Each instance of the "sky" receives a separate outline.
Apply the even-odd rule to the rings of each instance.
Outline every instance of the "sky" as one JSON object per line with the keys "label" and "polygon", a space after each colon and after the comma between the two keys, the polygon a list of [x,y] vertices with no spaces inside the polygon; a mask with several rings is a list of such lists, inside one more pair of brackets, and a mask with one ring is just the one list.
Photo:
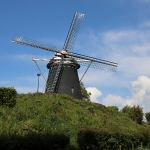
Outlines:
{"label": "sky", "polygon": [[[149,67],[150,63],[150,0],[79,0],[4,0],[0,0],[0,80],[0,87],[14,87],[18,93],[32,93],[37,91],[38,78],[36,74],[40,72],[32,60],[32,57],[39,58],[44,58],[51,59],[54,55],[54,53],[22,45],[16,44],[11,42],[12,38],[16,34],[38,41],[56,46],[58,50],[62,49],[73,17],[75,12],[85,14],[73,51],[73,52],[113,62],[118,63],[118,67],[116,72],[112,72],[98,69],[90,68],[84,77],[82,81],[88,92],[91,92],[91,101],[108,106],[116,106],[120,109],[127,105],[139,105],[143,108],[144,112],[150,112],[150,71]],[[48,70],[46,67],[46,62],[37,62],[46,78],[48,75]],[[45,81],[41,75],[39,78],[40,85],[38,90],[44,93]],[[81,67],[78,71],[79,79],[81,78],[87,67]]]}

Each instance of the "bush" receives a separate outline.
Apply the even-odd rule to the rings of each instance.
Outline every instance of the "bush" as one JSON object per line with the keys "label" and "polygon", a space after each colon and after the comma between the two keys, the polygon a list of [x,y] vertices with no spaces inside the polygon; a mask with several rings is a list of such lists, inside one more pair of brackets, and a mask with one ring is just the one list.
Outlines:
{"label": "bush", "polygon": [[150,112],[147,112],[146,114],[145,112],[145,116],[148,124],[150,124]]}
{"label": "bush", "polygon": [[129,118],[136,122],[136,123],[141,124],[142,124],[143,118],[143,108],[138,105],[130,106],[126,105],[126,107],[125,105],[121,111],[129,116]]}
{"label": "bush", "polygon": [[83,82],[80,82],[80,86],[82,95],[82,99],[85,100],[90,101],[90,97],[91,93],[88,93],[85,87],[84,86]]}
{"label": "bush", "polygon": [[109,106],[106,108],[112,112],[118,112],[119,110],[120,109],[116,106]]}
{"label": "bush", "polygon": [[99,145],[98,140],[97,140],[95,135],[96,133],[92,131],[88,130],[86,132],[84,131],[80,131],[78,134],[78,140],[77,141],[79,146],[81,150],[86,150],[87,149],[94,150],[98,149]]}
{"label": "bush", "polygon": [[30,150],[28,149],[37,150],[61,150],[66,149],[69,145],[70,141],[68,137],[66,135],[60,134],[39,134],[31,133],[23,136],[19,135],[1,135],[0,138],[0,144],[1,142],[0,148],[4,150],[14,150],[18,149],[23,150]]}
{"label": "bush", "polygon": [[140,146],[140,142],[142,142],[144,147],[149,145],[149,143],[150,133],[142,131],[138,132],[126,133],[122,132],[122,133],[113,132],[108,130],[108,131],[103,130],[99,131],[87,130],[81,130],[78,134],[78,139],[77,141],[80,148],[80,149],[85,150],[89,149],[92,150],[105,150],[103,149],[112,150],[117,150],[121,144],[121,148],[124,150],[127,150],[132,148],[132,143],[134,146],[134,148],[136,148]]}
{"label": "bush", "polygon": [[0,87],[0,104],[1,106],[14,107],[16,104],[16,99],[17,93],[15,89],[14,88],[10,88]]}

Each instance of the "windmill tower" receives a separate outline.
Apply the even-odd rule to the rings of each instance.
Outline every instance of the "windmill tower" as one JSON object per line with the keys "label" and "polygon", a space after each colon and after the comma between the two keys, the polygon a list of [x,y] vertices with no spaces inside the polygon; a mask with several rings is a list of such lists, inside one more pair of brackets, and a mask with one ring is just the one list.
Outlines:
{"label": "windmill tower", "polygon": [[78,13],[76,12],[74,15],[68,34],[64,45],[62,50],[56,50],[55,46],[48,45],[34,40],[28,39],[19,35],[15,35],[12,41],[16,43],[41,49],[53,52],[55,52],[55,56],[51,59],[49,61],[47,65],[47,67],[49,70],[48,78],[47,79],[45,92],[49,92],[62,93],[67,94],[79,99],[82,99],[81,89],[80,88],[80,84],[77,71],[80,67],[80,65],[86,66],[87,68],[84,74],[86,73],[89,67],[91,67],[104,70],[103,69],[111,71],[116,71],[117,65],[118,67],[117,63],[115,63],[95,58],[88,56],[82,55],[75,53],[71,52],[74,46],[80,26],[84,16],[84,14]]}

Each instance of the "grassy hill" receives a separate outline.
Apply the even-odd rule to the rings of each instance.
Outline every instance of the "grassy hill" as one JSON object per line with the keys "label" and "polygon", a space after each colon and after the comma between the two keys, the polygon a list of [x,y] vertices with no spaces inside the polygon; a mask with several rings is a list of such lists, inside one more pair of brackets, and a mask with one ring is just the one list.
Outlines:
{"label": "grassy hill", "polygon": [[108,130],[114,132],[137,132],[148,128],[147,124],[143,125],[139,125],[132,121],[124,114],[120,112],[112,107],[106,107],[102,105],[93,103],[87,101],[79,100],[73,98],[67,95],[34,93],[32,94],[17,94],[17,102],[15,108],[0,107],[0,135],[13,135],[24,136],[31,133],[41,134],[45,134],[49,133],[54,134],[56,133],[66,135],[70,140],[71,149],[77,149],[78,145],[77,144],[77,137],[78,133],[82,130],[95,130],[93,131]]}

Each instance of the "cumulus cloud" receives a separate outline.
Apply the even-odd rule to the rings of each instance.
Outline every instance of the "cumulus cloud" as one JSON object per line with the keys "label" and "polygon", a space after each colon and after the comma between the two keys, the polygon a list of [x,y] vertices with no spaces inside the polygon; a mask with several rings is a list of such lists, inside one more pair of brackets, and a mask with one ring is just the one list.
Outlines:
{"label": "cumulus cloud", "polygon": [[118,95],[114,95],[110,94],[108,95],[102,100],[102,104],[106,105],[107,106],[116,106],[120,105],[124,103],[125,99]]}
{"label": "cumulus cloud", "polygon": [[[150,64],[150,42],[149,44],[150,36],[150,32],[147,27],[145,30],[137,25],[137,27],[133,29],[124,29],[112,30],[101,32],[95,32],[90,30],[89,33],[86,33],[86,38],[82,36],[82,43],[85,43],[84,39],[88,39],[86,46],[80,47],[80,49],[86,49],[87,55],[98,58],[113,62],[118,63],[118,67],[116,73],[107,72],[103,70],[94,70],[90,68],[82,81],[88,84],[92,84],[92,86],[99,85],[97,84],[104,86],[104,85],[111,86],[120,86],[128,87],[131,82],[134,79],[141,75],[150,76],[150,71],[146,68],[147,64]],[[149,22],[143,23],[143,27],[144,25],[149,25]],[[94,78],[88,78],[92,76]]]}
{"label": "cumulus cloud", "polygon": [[85,89],[87,90],[87,91],[91,93],[90,98],[91,101],[94,102],[99,103],[98,99],[96,99],[102,95],[102,92],[97,89],[98,88],[93,87],[89,87]]}
{"label": "cumulus cloud", "polygon": [[[133,29],[126,29],[112,30],[101,32],[95,32],[90,30],[88,34],[85,39],[88,37],[87,47],[86,48],[87,52],[90,52],[91,48],[95,52],[88,53],[88,55],[102,59],[118,63],[118,68],[116,73],[107,72],[102,70],[94,70],[90,68],[87,73],[83,80],[84,83],[99,88],[103,93],[103,86],[109,90],[110,87],[113,87],[113,92],[107,95],[102,99],[102,103],[107,106],[115,105],[121,108],[125,105],[138,105],[142,106],[145,112],[150,110],[150,101],[149,103],[150,97],[150,72],[148,68],[147,69],[147,64],[150,64],[150,33],[149,26],[150,28],[150,22],[148,21],[142,23]],[[123,97],[122,95],[117,94],[118,90],[114,88],[122,88],[122,87],[128,90],[131,94]]]}
{"label": "cumulus cloud", "polygon": [[107,106],[114,106],[112,105],[119,106],[121,108],[126,105],[141,105],[139,106],[143,107],[144,112],[146,112],[150,111],[150,78],[146,76],[139,76],[136,81],[131,82],[131,91],[132,95],[133,96],[124,98],[118,95],[113,95],[111,94],[107,95],[104,99],[103,97],[102,103]]}
{"label": "cumulus cloud", "polygon": [[146,76],[139,76],[137,80],[138,81],[133,81],[132,84],[132,103],[135,104],[139,104],[143,106],[143,107],[146,111],[150,111],[150,78]]}

